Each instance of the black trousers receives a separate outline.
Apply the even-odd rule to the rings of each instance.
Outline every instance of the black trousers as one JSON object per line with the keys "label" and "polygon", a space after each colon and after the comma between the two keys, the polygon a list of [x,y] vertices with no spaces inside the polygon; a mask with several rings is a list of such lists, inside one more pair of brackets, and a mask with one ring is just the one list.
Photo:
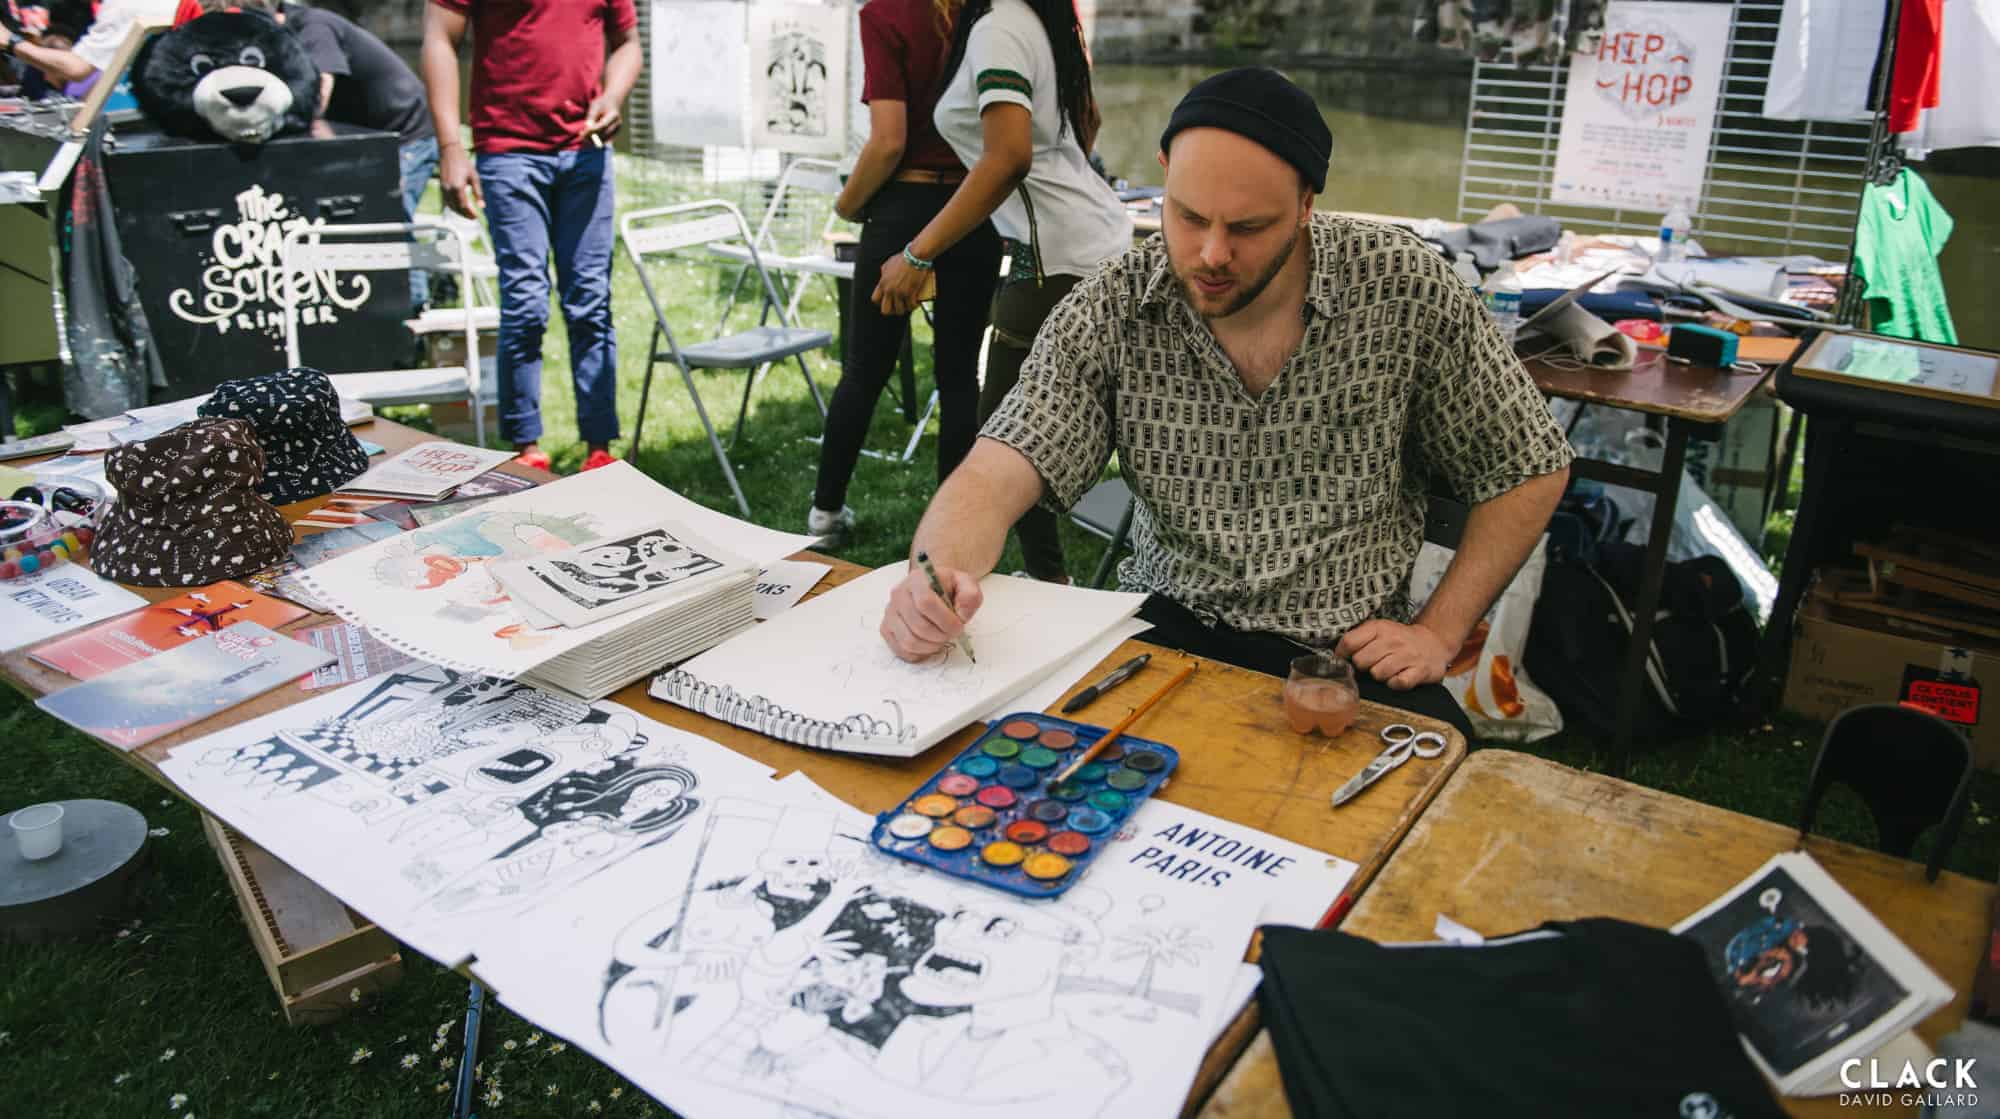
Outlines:
{"label": "black trousers", "polygon": [[[890,181],[870,200],[860,240],[850,298],[846,357],[841,378],[829,402],[814,503],[818,509],[840,511],[880,394],[894,371],[909,325],[909,315],[885,316],[872,298],[884,262],[898,255],[947,203],[957,187]],[[933,312],[934,375],[939,397],[940,432],[936,473],[940,482],[964,459],[976,437],[980,420],[977,360],[1002,255],[1001,239],[986,222],[935,260],[937,291]]]}
{"label": "black trousers", "polygon": [[[1189,608],[1166,596],[1151,594],[1137,616],[1155,627],[1137,636],[1138,640],[1282,678],[1289,674],[1292,659],[1315,651],[1277,633],[1237,630],[1225,625],[1208,626]],[[1361,699],[1433,718],[1456,727],[1471,745],[1475,738],[1469,719],[1450,692],[1441,684],[1427,684],[1405,691],[1394,690],[1357,668],[1355,674]]]}
{"label": "black trousers", "polygon": [[[993,414],[1017,382],[1037,332],[1059,301],[1081,280],[1073,275],[1048,275],[1039,285],[1032,280],[1011,280],[1001,287],[994,299],[992,317],[994,332],[988,347],[986,377],[979,401],[979,415],[982,423]],[[1039,580],[1060,581],[1068,577],[1061,539],[1058,515],[1037,502],[1014,524],[1014,532],[1020,543],[1026,571]]]}

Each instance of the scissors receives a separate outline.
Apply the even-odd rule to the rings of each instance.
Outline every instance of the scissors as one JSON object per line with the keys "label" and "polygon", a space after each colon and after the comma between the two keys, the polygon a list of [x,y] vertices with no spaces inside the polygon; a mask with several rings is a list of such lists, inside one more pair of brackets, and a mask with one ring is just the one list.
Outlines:
{"label": "scissors", "polygon": [[1334,792],[1331,805],[1337,807],[1358,795],[1386,774],[1414,756],[1427,759],[1440,756],[1448,744],[1444,736],[1435,732],[1419,732],[1407,724],[1393,724],[1383,729],[1379,736],[1387,746],[1355,776]]}

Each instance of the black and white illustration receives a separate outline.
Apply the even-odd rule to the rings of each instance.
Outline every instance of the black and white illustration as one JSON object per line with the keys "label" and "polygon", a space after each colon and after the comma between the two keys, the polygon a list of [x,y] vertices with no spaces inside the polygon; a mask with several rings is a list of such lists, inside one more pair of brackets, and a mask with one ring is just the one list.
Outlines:
{"label": "black and white illustration", "polygon": [[751,146],[799,154],[842,155],[846,149],[846,94],[847,15],[845,6],[797,3],[756,3],[750,8],[749,39],[751,46]]}
{"label": "black and white illustration", "polygon": [[589,704],[513,682],[432,666],[414,666],[385,674],[180,747],[162,768],[205,807],[381,924],[425,949],[459,943],[483,915],[533,906],[632,852],[669,839],[715,797],[766,779],[767,770],[704,739],[662,726],[612,703]]}
{"label": "black and white illustration", "polygon": [[493,575],[514,601],[565,626],[579,626],[648,606],[687,590],[704,574],[740,570],[745,566],[674,524],[658,524],[612,538],[587,542],[547,556],[494,564]]}
{"label": "black and white illustration", "polygon": [[1184,885],[1162,889],[1137,862],[1107,863],[1057,901],[1022,901],[876,854],[866,846],[867,819],[791,778],[757,800],[724,799],[669,845],[640,853],[573,891],[560,913],[539,913],[503,942],[481,947],[477,969],[513,1008],[589,1049],[681,1114],[725,1109],[738,1116],[1018,1116],[1045,1107],[1084,1116],[1171,1113],[1176,1107],[1212,1034],[1258,910],[1223,892]]}
{"label": "black and white illustration", "polygon": [[1864,1056],[1926,1012],[1920,1008],[1932,999],[1941,1006],[1950,993],[1934,975],[1805,854],[1778,855],[1719,900],[1674,930],[1700,944],[1737,1028],[1756,1059],[1786,1092],[1819,1078],[1848,1056]]}

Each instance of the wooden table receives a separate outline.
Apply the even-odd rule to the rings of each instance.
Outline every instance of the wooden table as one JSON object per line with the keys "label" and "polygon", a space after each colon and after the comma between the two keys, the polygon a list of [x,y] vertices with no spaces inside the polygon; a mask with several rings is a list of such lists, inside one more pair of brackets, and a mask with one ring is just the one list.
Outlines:
{"label": "wooden table", "polygon": [[1642,349],[1631,371],[1558,368],[1538,359],[1525,363],[1538,388],[1548,396],[1639,412],[1664,418],[1666,443],[1660,465],[1655,471],[1581,456],[1571,465],[1574,477],[1631,487],[1656,496],[1635,613],[1634,632],[1621,672],[1614,741],[1617,766],[1624,764],[1637,711],[1653,620],[1658,608],[1665,563],[1677,506],[1687,444],[1691,438],[1717,440],[1723,424],[1738,413],[1768,377],[1764,374],[1741,374],[1716,367],[1670,363],[1663,351]]}
{"label": "wooden table", "polygon": [[[1298,736],[1285,724],[1280,699],[1280,679],[1222,664],[1208,663],[1134,727],[1134,732],[1163,738],[1180,749],[1182,764],[1161,797],[1355,862],[1360,868],[1350,890],[1365,886],[1467,753],[1463,737],[1446,724],[1364,701],[1357,724],[1338,740]],[[973,725],[917,759],[891,759],[818,751],[788,744],[653,700],[640,680],[609,698],[653,719],[709,738],[786,774],[796,770],[856,808],[876,814],[890,807],[983,729]],[[1397,767],[1365,795],[1333,812],[1329,796],[1379,751],[1378,730],[1397,721],[1446,735],[1449,745],[1443,757]],[[156,766],[176,745],[302,700],[311,695],[289,685],[129,753],[106,749],[172,789]],[[263,884],[259,900],[245,902],[246,918],[277,892],[299,911],[346,913],[345,907],[247,842],[238,841],[245,858],[257,861],[252,881]],[[1141,651],[1152,652],[1152,662],[1129,687],[1133,695],[1146,695],[1194,658],[1128,640],[1074,686],[1071,693]],[[1198,1102],[1211,1089],[1256,1029],[1254,1009],[1235,1022],[1209,1053],[1191,1099]],[[0,677],[36,696],[68,685],[72,681],[16,653],[0,658]],[[394,451],[431,437],[379,419],[360,433]],[[835,565],[821,591],[864,573],[864,568],[832,558],[807,556]],[[1081,713],[1096,720],[1124,713],[1116,704],[1099,704]],[[297,519],[321,501],[282,507],[288,519]],[[138,588],[155,601],[175,592]],[[364,930],[331,925],[341,939]],[[325,622],[317,615],[287,629]]]}
{"label": "wooden table", "polygon": [[[1753,872],[1770,856],[1791,848],[1796,833],[1787,827],[1510,751],[1482,750],[1461,766],[1340,927],[1378,942],[1429,941],[1440,912],[1488,936],[1528,929],[1544,921],[1607,916],[1663,927],[1685,918]],[[1922,1023],[1917,1031],[1932,1044],[1964,1021],[1972,981],[1986,941],[1995,886],[1950,873],[1927,885],[1922,865],[1820,838],[1809,838],[1805,850],[1959,993],[1954,1002]],[[1259,1037],[1209,1100],[1202,1119],[1278,1119],[1290,1115],[1268,1037]],[[1783,1100],[1787,1113],[1800,1118],[1852,1114],[1863,1109],[1838,1106],[1837,1097]]]}

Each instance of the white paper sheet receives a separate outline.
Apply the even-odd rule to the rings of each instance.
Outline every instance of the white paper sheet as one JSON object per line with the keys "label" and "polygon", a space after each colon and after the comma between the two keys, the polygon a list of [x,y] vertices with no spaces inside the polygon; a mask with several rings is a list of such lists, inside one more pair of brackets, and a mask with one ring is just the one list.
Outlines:
{"label": "white paper sheet", "polygon": [[749,5],[749,47],[751,104],[750,145],[755,148],[838,158],[846,154],[846,97],[847,15],[845,5],[767,2]]}
{"label": "white paper sheet", "polygon": [[[1075,684],[1094,671],[1127,640],[1153,627],[1149,623],[1131,617],[1056,668],[1043,680],[995,706],[980,721],[991,723],[1016,712],[1044,712]],[[1077,716],[1087,716],[1090,712],[1087,708]]]}
{"label": "white paper sheet", "polygon": [[774,562],[765,566],[754,589],[753,604],[757,620],[769,620],[787,611],[832,570],[831,565],[807,561],[787,561]]}
{"label": "white paper sheet", "polygon": [[180,746],[159,767],[191,799],[424,954],[449,964],[465,958],[475,934],[506,914],[543,903],[631,853],[673,837],[718,797],[753,793],[768,785],[770,770],[702,737],[664,726],[612,703],[587,704],[510,682],[419,666],[393,671]]}
{"label": "white paper sheet", "polygon": [[741,147],[748,144],[747,106],[750,68],[747,29],[747,6],[738,0],[654,0],[649,12],[652,21],[650,73],[672,78],[651,82],[652,110],[651,119],[655,141],[663,145]]}
{"label": "white paper sheet", "polygon": [[912,757],[975,720],[1002,697],[1017,694],[1137,611],[1145,596],[1090,590],[992,574],[983,581],[984,603],[967,626],[977,663],[953,647],[920,664],[905,663],[891,652],[878,632],[890,589],[906,575],[905,564],[891,564],[830,591],[654,679],[652,696],[788,741],[846,752]]}
{"label": "white paper sheet", "polygon": [[489,929],[473,967],[515,1011],[595,1054],[681,1115],[748,1119],[812,1113],[851,1119],[1060,1113],[1090,1116],[1175,1114],[1211,1037],[1211,1014],[1248,942],[1256,916],[1209,883],[1107,858],[1059,901],[1024,901],[877,854],[864,844],[871,821],[789,777],[758,798],[717,804],[704,827],[636,855],[572,891],[562,904]]}
{"label": "white paper sheet", "polygon": [[574,629],[534,630],[492,579],[485,565],[494,560],[534,558],[669,518],[754,566],[771,562],[807,546],[813,538],[774,532],[705,508],[657,484],[626,462],[501,497],[461,514],[344,555],[299,574],[308,591],[346,619],[366,626],[385,643],[421,660],[510,679],[653,613],[678,609],[673,601]]}
{"label": "white paper sheet", "polygon": [[146,599],[96,575],[84,566],[68,561],[28,575],[0,581],[0,652],[32,645],[61,633],[143,607]]}

